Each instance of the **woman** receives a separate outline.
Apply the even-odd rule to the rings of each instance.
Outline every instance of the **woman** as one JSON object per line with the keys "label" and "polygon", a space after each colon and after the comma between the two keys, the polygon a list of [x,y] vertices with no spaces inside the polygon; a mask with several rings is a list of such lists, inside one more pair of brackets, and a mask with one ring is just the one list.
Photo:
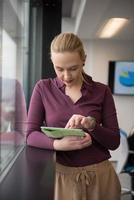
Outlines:
{"label": "woman", "polygon": [[[115,107],[113,99],[109,88],[104,84],[93,81],[91,77],[86,74],[83,69],[85,64],[86,57],[82,42],[74,33],[61,33],[52,40],[51,47],[51,58],[57,77],[53,79],[40,80],[35,87],[31,99],[28,116],[28,125],[27,144],[33,146],[46,149],[56,150],[56,169],[55,192],[55,200],[120,200],[120,184],[116,174],[111,164],[108,160],[110,156],[109,150],[114,150],[119,146],[120,140],[120,136]],[[53,127],[82,128],[85,133],[85,137],[68,136],[60,139],[52,139],[41,133],[40,127],[44,124],[47,126]]]}

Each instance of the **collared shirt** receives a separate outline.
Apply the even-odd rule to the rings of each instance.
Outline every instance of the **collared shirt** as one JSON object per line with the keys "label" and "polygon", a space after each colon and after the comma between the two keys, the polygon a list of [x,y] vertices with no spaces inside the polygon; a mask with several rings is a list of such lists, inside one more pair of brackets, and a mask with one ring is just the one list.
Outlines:
{"label": "collared shirt", "polygon": [[51,127],[64,127],[70,118],[74,114],[79,114],[85,116],[91,116],[96,118],[96,125],[93,131],[91,132],[87,129],[92,138],[92,145],[83,149],[79,150],[67,151],[57,151],[57,161],[63,165],[72,166],[84,166],[100,162],[109,158],[110,158],[109,150],[115,150],[119,145],[120,141],[120,137],[118,124],[115,106],[113,98],[109,87],[101,83],[93,81],[91,77],[87,75],[85,75],[81,90],[82,96],[74,103],[69,96],[65,95],[65,86],[62,81],[57,78],[51,79],[45,79],[38,81],[34,88],[30,103],[28,114],[28,123],[27,140],[27,144],[33,146],[46,149],[53,149],[53,143],[54,139],[48,137],[42,133],[40,127],[43,125]]}

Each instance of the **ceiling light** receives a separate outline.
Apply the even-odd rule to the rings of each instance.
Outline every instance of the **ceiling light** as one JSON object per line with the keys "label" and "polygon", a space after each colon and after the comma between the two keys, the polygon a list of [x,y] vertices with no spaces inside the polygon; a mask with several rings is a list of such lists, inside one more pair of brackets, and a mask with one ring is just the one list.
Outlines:
{"label": "ceiling light", "polygon": [[109,21],[105,23],[99,32],[99,37],[102,38],[109,38],[113,36],[128,22],[128,19],[122,18],[112,18],[108,20]]}

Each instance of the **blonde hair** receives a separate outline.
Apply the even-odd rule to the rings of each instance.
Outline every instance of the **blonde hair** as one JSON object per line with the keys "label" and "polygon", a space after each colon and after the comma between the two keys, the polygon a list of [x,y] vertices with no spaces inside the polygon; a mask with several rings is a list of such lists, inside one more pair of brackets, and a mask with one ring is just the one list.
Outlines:
{"label": "blonde hair", "polygon": [[53,51],[54,52],[56,53],[71,52],[78,52],[80,56],[80,58],[84,61],[85,61],[85,57],[86,57],[84,49],[82,42],[78,36],[72,33],[62,33],[58,35],[52,40],[50,48],[51,55]]}

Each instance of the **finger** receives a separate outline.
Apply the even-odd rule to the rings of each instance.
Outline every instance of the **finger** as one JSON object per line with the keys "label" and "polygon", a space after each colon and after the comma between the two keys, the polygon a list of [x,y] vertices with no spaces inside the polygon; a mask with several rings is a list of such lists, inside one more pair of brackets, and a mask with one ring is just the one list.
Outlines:
{"label": "finger", "polygon": [[85,119],[87,118],[83,117],[81,121],[82,126],[85,122]]}
{"label": "finger", "polygon": [[91,145],[92,145],[92,141],[90,141],[81,145],[84,147],[87,147]]}
{"label": "finger", "polygon": [[65,127],[66,128],[70,128],[69,122],[68,121]]}
{"label": "finger", "polygon": [[74,118],[74,114],[69,120],[66,125],[65,128],[72,128],[74,126],[74,122],[72,121],[74,121],[73,116]]}
{"label": "finger", "polygon": [[88,128],[90,125],[89,119],[86,118],[88,117],[84,117],[81,122],[81,125],[86,128]]}
{"label": "finger", "polygon": [[92,142],[92,138],[90,137],[91,138],[86,138],[82,140],[81,139],[81,143],[82,145],[87,144],[91,144]]}
{"label": "finger", "polygon": [[78,149],[82,149],[91,145],[93,143],[90,141],[86,142],[82,144],[80,141],[71,141],[70,144],[70,148],[72,149],[76,149],[74,150]]}
{"label": "finger", "polygon": [[69,120],[66,125],[65,128],[76,128],[81,125],[81,121],[83,117],[84,116],[80,115],[74,114]]}
{"label": "finger", "polygon": [[91,138],[90,134],[85,132],[84,131],[85,137]]}
{"label": "finger", "polygon": [[75,118],[74,122],[76,127],[81,127],[81,125],[82,117],[78,117],[76,118]]}
{"label": "finger", "polygon": [[70,141],[80,141],[81,139],[81,137],[79,136],[65,136],[64,138]]}
{"label": "finger", "polygon": [[73,128],[81,128],[81,121],[83,117],[84,116],[78,115],[73,115],[73,116],[70,120],[70,127]]}
{"label": "finger", "polygon": [[75,121],[72,119],[71,119],[68,126],[70,128],[75,128]]}
{"label": "finger", "polygon": [[71,118],[67,123],[65,127],[66,128],[70,128],[71,126]]}
{"label": "finger", "polygon": [[91,136],[87,133],[85,133],[85,137],[83,137],[83,140],[82,138],[81,143],[83,143],[84,145],[84,143],[92,141],[92,140]]}
{"label": "finger", "polygon": [[87,142],[83,144],[80,144],[76,145],[77,149],[82,149],[87,147],[91,145],[92,144],[91,140],[90,142]]}

